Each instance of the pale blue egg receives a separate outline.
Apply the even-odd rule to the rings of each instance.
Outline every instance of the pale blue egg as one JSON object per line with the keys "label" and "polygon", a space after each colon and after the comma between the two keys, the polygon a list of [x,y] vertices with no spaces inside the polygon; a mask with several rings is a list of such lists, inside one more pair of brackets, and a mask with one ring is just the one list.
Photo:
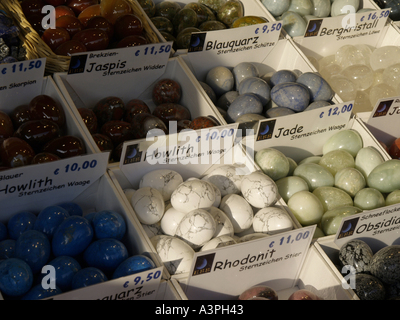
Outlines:
{"label": "pale blue egg", "polygon": [[296,113],[292,110],[287,108],[282,107],[279,107],[270,109],[266,112],[266,116],[269,118],[275,118],[290,115],[294,114]]}
{"label": "pale blue egg", "polygon": [[334,92],[328,82],[321,77],[318,73],[308,72],[303,74],[297,79],[297,83],[303,84],[310,90],[311,94],[311,102],[318,101],[330,101],[334,96]]}
{"label": "pale blue egg", "polygon": [[254,64],[247,62],[242,62],[235,66],[232,72],[234,76],[235,80],[236,88],[237,90],[239,87],[241,82],[246,79],[252,77],[259,77],[259,72],[257,68]]}
{"label": "pale blue egg", "polygon": [[199,81],[199,82],[203,89],[214,104],[218,103],[217,102],[217,97],[214,91],[209,85],[204,82]]}
{"label": "pale blue egg", "polygon": [[231,71],[227,68],[222,66],[217,66],[219,67],[212,68],[207,74],[205,83],[210,86],[218,97],[229,91],[233,89],[235,84],[234,77]]}
{"label": "pale blue egg", "polygon": [[310,102],[310,93],[309,89],[305,86],[301,84],[297,83],[283,83],[274,87],[271,91],[271,98],[279,107],[283,107],[288,108],[296,112],[301,112],[305,110],[308,106]]}
{"label": "pale blue egg", "polygon": [[270,94],[271,90],[267,82],[257,77],[251,77],[244,79],[241,83],[239,87],[239,94],[241,95],[247,93],[252,93],[257,95],[263,105],[263,106],[267,105],[271,98],[270,99]]}
{"label": "pale blue egg", "polygon": [[304,36],[306,29],[307,25],[305,20],[298,14],[293,12],[287,11],[289,12],[286,12],[281,16],[283,27],[285,30],[291,37]]}
{"label": "pale blue egg", "polygon": [[235,99],[231,105],[228,110],[228,115],[231,122],[235,122],[241,116],[245,114],[261,114],[263,111],[263,105],[257,95],[251,93],[247,93],[242,95]]}
{"label": "pale blue egg", "polygon": [[296,82],[297,78],[297,76],[293,71],[289,70],[280,70],[273,74],[270,80],[272,86],[275,86],[282,83],[292,82]]}
{"label": "pale blue egg", "polygon": [[321,108],[332,105],[333,104],[327,101],[316,101],[312,103],[303,111],[309,111]]}
{"label": "pale blue egg", "polygon": [[262,3],[267,9],[274,17],[277,17],[281,15],[288,10],[291,2],[290,0],[261,0]]}
{"label": "pale blue egg", "polygon": [[229,91],[221,96],[218,100],[217,103],[217,107],[218,107],[226,111],[237,97],[239,96],[239,93],[236,91]]}

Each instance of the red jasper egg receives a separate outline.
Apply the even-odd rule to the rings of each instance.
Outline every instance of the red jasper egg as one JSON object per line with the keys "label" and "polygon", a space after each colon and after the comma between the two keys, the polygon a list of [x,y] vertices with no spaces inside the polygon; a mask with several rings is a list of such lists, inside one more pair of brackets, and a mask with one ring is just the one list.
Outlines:
{"label": "red jasper egg", "polygon": [[182,120],[191,120],[191,114],[189,110],[185,107],[179,104],[175,103],[163,103],[165,104],[158,105],[152,114],[160,119],[168,126],[170,121],[176,121],[178,122]]}
{"label": "red jasper egg", "polygon": [[47,95],[39,95],[32,99],[29,105],[30,109],[29,113],[31,120],[39,120],[44,119],[51,120],[57,124],[59,128],[63,128],[65,124],[66,120],[64,111],[62,107],[54,99]]}
{"label": "red jasper egg", "polygon": [[218,124],[214,119],[213,119],[209,117],[197,117],[199,118],[195,118],[191,123],[189,127],[189,129],[196,130],[214,127],[219,125]]}
{"label": "red jasper egg", "polygon": [[97,118],[93,110],[85,108],[79,108],[78,111],[82,118],[82,119],[90,133],[92,134],[97,133],[98,127],[98,123]]}
{"label": "red jasper egg", "polygon": [[104,17],[98,16],[94,16],[87,22],[87,26],[86,27],[90,29],[90,28],[99,29],[106,32],[111,40],[112,36],[113,37],[114,32],[114,28],[112,24],[106,19]]}
{"label": "red jasper egg", "polygon": [[400,159],[400,139],[396,139],[394,143],[391,146],[389,150],[389,152],[390,156],[394,159]]}
{"label": "red jasper egg", "polygon": [[98,29],[90,28],[92,29],[86,29],[81,31],[74,35],[72,39],[80,42],[86,46],[87,50],[88,51],[94,51],[103,50],[107,49],[109,42],[109,38],[106,32],[103,31]]}
{"label": "red jasper egg", "polygon": [[118,48],[133,47],[147,44],[148,43],[147,39],[143,36],[133,35],[134,36],[130,36],[126,37],[119,42],[118,43],[116,47]]}
{"label": "red jasper egg", "polygon": [[178,103],[181,98],[181,87],[179,83],[174,80],[170,79],[163,79],[158,81],[154,87],[152,95],[153,101],[157,106],[164,103]]}
{"label": "red jasper egg", "polygon": [[112,151],[114,148],[114,146],[111,139],[107,136],[102,134],[100,134],[96,133],[98,134],[93,134],[92,136],[95,142],[101,151]]}
{"label": "red jasper egg", "polygon": [[145,102],[139,99],[134,99],[129,101],[126,105],[126,112],[124,118],[127,122],[131,122],[136,115],[142,113],[146,113],[151,114],[151,112],[149,108]]}
{"label": "red jasper egg", "polygon": [[4,112],[0,111],[0,139],[6,139],[12,136],[14,132],[14,127],[11,118]]}
{"label": "red jasper egg", "polygon": [[3,141],[0,146],[0,157],[2,162],[5,166],[13,168],[18,167],[29,165],[35,155],[34,151],[30,145],[25,141],[16,137],[12,137],[4,140]]}
{"label": "red jasper egg", "polygon": [[26,18],[34,14],[41,14],[42,9],[45,4],[42,0],[25,0],[21,2],[21,8]]}
{"label": "red jasper egg", "polygon": [[106,123],[113,120],[122,120],[124,116],[125,112],[125,104],[120,98],[111,96],[112,97],[107,97],[102,99],[94,106],[93,111],[97,118],[100,127]]}
{"label": "red jasper egg", "polygon": [[123,121],[119,121],[117,119],[116,121],[112,121],[108,122],[102,126],[101,131],[102,134],[108,136],[111,140],[113,144],[114,145],[118,145],[123,142],[126,141],[134,139],[132,128],[131,124]]}
{"label": "red jasper egg", "polygon": [[55,8],[56,16],[56,20],[61,17],[64,16],[71,16],[75,17],[75,13],[74,12],[70,7],[63,5],[62,5]]}
{"label": "red jasper egg", "polygon": [[101,16],[101,12],[100,5],[98,4],[96,5],[94,5],[86,9],[79,14],[78,18],[81,22],[86,29],[88,26],[88,22],[94,17]]}
{"label": "red jasper egg", "polygon": [[55,50],[55,54],[57,55],[66,56],[71,56],[72,54],[86,52],[87,50],[85,45],[78,41],[74,40],[71,40],[66,42],[61,45]]}
{"label": "red jasper egg", "polygon": [[50,48],[53,52],[62,44],[70,40],[70,37],[69,32],[62,28],[57,28],[53,29],[46,29],[41,38]]}
{"label": "red jasper egg", "polygon": [[122,39],[129,36],[136,35],[141,35],[143,31],[142,21],[135,15],[133,14],[128,14],[123,16],[122,16],[117,19],[114,25],[115,29],[115,35],[117,39]]}
{"label": "red jasper egg", "polygon": [[18,129],[19,126],[26,122],[31,120],[30,107],[29,105],[22,105],[17,107],[10,113],[10,117],[14,125],[15,129]]}
{"label": "red jasper egg", "polygon": [[84,10],[94,5],[99,4],[99,0],[68,0],[67,3],[68,6],[74,11],[76,15],[78,15]]}
{"label": "red jasper egg", "polygon": [[69,136],[65,136],[57,138],[45,145],[42,151],[54,154],[62,159],[83,155],[85,152],[85,146],[80,138],[68,135]]}
{"label": "red jasper egg", "polygon": [[71,38],[77,33],[82,30],[83,30],[83,26],[79,19],[75,17],[69,16],[62,16],[56,20],[56,27],[64,28],[69,33]]}
{"label": "red jasper egg", "polygon": [[51,162],[61,160],[61,158],[53,154],[49,153],[39,153],[33,158],[31,164],[38,164]]}

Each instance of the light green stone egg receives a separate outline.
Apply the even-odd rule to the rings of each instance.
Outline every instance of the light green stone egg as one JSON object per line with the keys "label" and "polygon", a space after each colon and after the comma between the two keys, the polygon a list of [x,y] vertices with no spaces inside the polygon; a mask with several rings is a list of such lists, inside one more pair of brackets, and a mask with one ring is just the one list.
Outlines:
{"label": "light green stone egg", "polygon": [[321,226],[323,231],[327,236],[336,234],[341,223],[343,218],[363,212],[362,211],[362,210],[356,207],[352,206],[343,206],[345,207],[340,207],[326,212],[323,216],[321,220]]}
{"label": "light green stone egg", "polygon": [[298,164],[291,158],[287,157],[287,158],[289,162],[289,171],[288,176],[292,176],[295,169],[297,168]]}
{"label": "light green stone egg", "polygon": [[400,203],[400,190],[395,190],[387,196],[386,201],[386,206],[388,206]]}
{"label": "light green stone egg", "polygon": [[294,176],[290,176],[278,180],[276,183],[278,190],[279,193],[286,203],[287,203],[290,198],[296,193],[302,191],[309,191],[309,188],[307,182],[303,179],[299,177]]}
{"label": "light green stone egg", "polygon": [[355,161],[353,156],[348,152],[344,150],[334,150],[330,152],[329,152],[323,156],[319,164],[327,169],[331,172],[333,176],[335,176],[337,172],[345,168],[354,168],[355,166]]}
{"label": "light green stone egg", "polygon": [[303,179],[308,183],[310,191],[313,191],[319,187],[327,186],[334,187],[334,178],[332,174],[325,168],[317,164],[313,163],[307,163],[298,166],[295,170],[293,174],[295,176],[301,177]]}
{"label": "light green stone egg", "polygon": [[390,193],[400,188],[400,160],[394,159],[395,160],[390,160],[383,163],[375,167],[368,177],[367,183],[369,187],[374,188],[383,193]]}
{"label": "light green stone egg", "polygon": [[314,7],[313,15],[319,18],[329,17],[330,16],[331,8],[331,1],[329,0],[312,0]]}
{"label": "light green stone egg", "polygon": [[358,132],[350,129],[351,130],[343,130],[338,132],[329,138],[323,147],[323,155],[334,150],[343,150],[348,151],[354,158],[362,147],[363,149],[363,142],[362,138]]}
{"label": "light green stone egg", "polygon": [[365,188],[358,192],[354,198],[354,206],[355,206],[363,210],[371,210],[383,207],[386,205],[385,199],[381,192],[373,188]]}
{"label": "light green stone egg", "polygon": [[309,163],[314,163],[319,164],[320,160],[321,162],[322,156],[310,156],[312,157],[308,157],[299,162],[298,166],[299,165]]}
{"label": "light green stone egg", "polygon": [[315,195],[308,191],[302,191],[295,194],[289,199],[288,204],[289,208],[301,225],[307,226],[319,223],[324,213],[324,209],[323,206],[319,200]]}
{"label": "light green stone egg", "polygon": [[342,206],[353,206],[353,201],[351,197],[344,191],[340,189],[333,187],[320,187],[313,191],[313,194],[317,196],[324,208],[324,212],[326,212]]}
{"label": "light green stone egg", "polygon": [[335,179],[335,186],[340,189],[348,193],[351,197],[355,197],[356,194],[361,190],[366,187],[366,180],[361,172],[354,168],[346,168],[341,170],[336,174]]}
{"label": "light green stone egg", "polygon": [[366,180],[367,179],[372,170],[376,168],[379,165],[385,162],[384,158],[383,157],[379,152],[378,150],[373,147],[366,147],[361,149],[360,149],[355,159],[355,168],[361,172],[364,176]]}
{"label": "light green stone egg", "polygon": [[283,153],[278,150],[271,148],[267,148],[257,152],[255,156],[255,160],[257,164],[262,170],[268,176],[275,181],[285,177],[289,174],[290,166],[289,161]]}

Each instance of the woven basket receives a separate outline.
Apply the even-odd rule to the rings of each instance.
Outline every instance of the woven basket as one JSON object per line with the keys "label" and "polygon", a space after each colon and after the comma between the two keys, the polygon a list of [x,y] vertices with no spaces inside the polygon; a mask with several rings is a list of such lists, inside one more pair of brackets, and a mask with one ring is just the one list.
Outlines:
{"label": "woven basket", "polygon": [[20,31],[19,38],[22,44],[26,51],[26,59],[28,60],[35,59],[39,58],[38,54],[35,49],[34,47],[28,40],[25,36],[25,34],[24,30],[21,30],[19,22],[14,18],[14,16],[5,4],[5,0],[1,0],[0,5],[0,10],[2,10],[7,13],[7,16],[13,19],[16,26],[19,27]]}
{"label": "woven basket", "polygon": [[[24,39],[24,41],[32,52],[33,59],[38,58],[46,58],[46,73],[51,74],[59,72],[67,72],[70,64],[70,57],[57,55],[49,47],[41,38],[38,33],[34,30],[23,14],[19,0],[1,0],[1,4],[5,7],[5,11],[10,14],[15,21],[17,26],[21,29],[21,35]],[[140,18],[142,22],[145,36],[149,43],[158,43],[160,41],[148,22],[148,18],[139,4],[136,0],[125,0],[130,4],[134,14]]]}

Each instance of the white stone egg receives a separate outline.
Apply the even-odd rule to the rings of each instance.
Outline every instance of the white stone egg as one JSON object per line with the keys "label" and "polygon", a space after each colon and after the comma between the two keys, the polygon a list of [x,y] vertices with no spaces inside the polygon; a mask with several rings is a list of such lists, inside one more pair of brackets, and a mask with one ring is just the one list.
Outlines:
{"label": "white stone egg", "polygon": [[179,211],[172,207],[165,212],[165,213],[162,219],[161,220],[161,228],[164,234],[172,236],[174,236],[176,232],[176,230],[179,224],[186,214]]}
{"label": "white stone egg", "polygon": [[177,210],[181,212],[188,213],[196,209],[209,209],[214,204],[216,196],[213,187],[208,183],[204,181],[198,180],[190,180],[192,181],[187,181],[178,186],[171,196],[171,203],[173,207]]}
{"label": "white stone egg", "polygon": [[240,238],[237,242],[238,243],[248,242],[251,241],[256,240],[270,236],[268,234],[260,233],[252,233],[254,234],[249,234]]}
{"label": "white stone egg", "polygon": [[157,252],[168,271],[172,275],[176,275],[190,272],[195,252],[190,246],[183,241],[175,237],[169,236],[162,236],[155,239],[151,239]]}
{"label": "white stone egg", "polygon": [[141,188],[146,187],[150,187],[155,189],[159,191],[162,195],[165,201],[170,200],[172,194],[177,187],[183,182],[183,178],[178,172],[171,170],[162,169],[160,170],[156,170],[148,173],[144,175],[140,181],[139,186]]}
{"label": "white stone egg", "polygon": [[255,216],[253,220],[253,228],[256,233],[266,233],[271,235],[283,232],[293,230],[293,224],[290,218],[286,212],[282,209],[275,207],[267,207],[269,208],[264,208],[259,211]]}
{"label": "white stone egg", "polygon": [[215,238],[212,239],[203,246],[200,250],[200,252],[202,252],[215,249],[218,248],[225,247],[227,246],[236,244],[236,242],[232,237],[225,235]]}
{"label": "white stone egg", "polygon": [[231,221],[234,228],[234,233],[239,233],[251,227],[253,222],[253,211],[249,203],[242,197],[236,194],[231,194],[225,196],[222,200],[220,208],[228,217]]}
{"label": "white stone egg", "polygon": [[240,194],[241,190],[241,182],[243,177],[237,173],[238,168],[232,165],[224,165],[217,168],[203,178],[203,180],[207,181],[214,184],[220,191],[222,196],[223,197],[229,194]]}
{"label": "white stone egg", "polygon": [[232,237],[234,234],[234,229],[233,225],[231,221],[225,213],[221,210],[215,207],[211,207],[208,211],[213,217],[216,223],[216,231],[213,237],[215,238],[220,236],[227,235]]}
{"label": "white stone egg", "polygon": [[141,223],[147,225],[151,225],[156,223],[160,221],[165,211],[165,205],[163,197],[160,192],[155,189],[149,187],[145,187],[140,189],[135,192],[131,199],[131,203],[134,210],[138,218]]}
{"label": "white stone egg", "polygon": [[219,207],[222,199],[222,196],[220,191],[214,184],[207,181],[213,188],[213,189],[215,193],[215,200],[213,204],[213,207]]}
{"label": "white stone egg", "polygon": [[206,211],[202,209],[196,209],[187,214],[181,221],[177,228],[175,236],[183,240],[187,243],[194,249],[198,249],[210,240],[213,236],[215,232],[216,228],[216,224],[211,214]]}
{"label": "white stone egg", "polygon": [[254,172],[249,175],[245,176],[242,181],[241,189],[243,197],[254,207],[261,209],[274,205],[278,199],[278,188],[274,181],[269,177],[263,173],[259,172]]}

